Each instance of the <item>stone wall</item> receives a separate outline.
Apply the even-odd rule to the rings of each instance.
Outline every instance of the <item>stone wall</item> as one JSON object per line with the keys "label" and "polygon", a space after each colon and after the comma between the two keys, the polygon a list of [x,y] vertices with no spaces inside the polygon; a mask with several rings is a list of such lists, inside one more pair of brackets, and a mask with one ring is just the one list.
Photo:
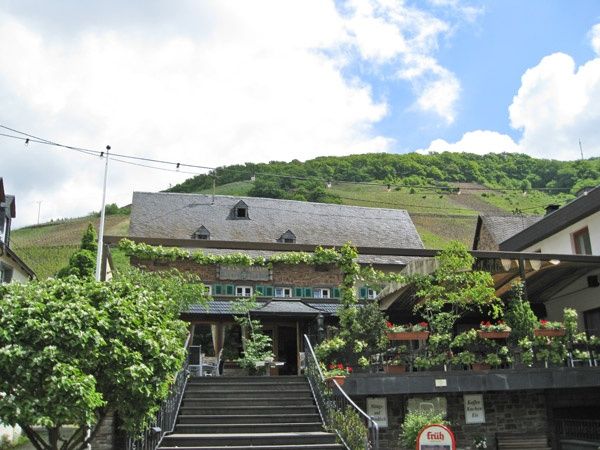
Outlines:
{"label": "stone wall", "polygon": [[118,446],[116,443],[117,436],[116,435],[116,418],[114,412],[107,412],[107,414],[92,442],[91,446],[93,450],[115,450]]}
{"label": "stone wall", "polygon": [[[543,391],[513,391],[509,392],[484,392],[483,396],[486,424],[466,424],[465,419],[463,394],[444,394],[447,402],[447,418],[456,437],[458,449],[468,449],[472,448],[473,439],[477,436],[486,436],[488,444],[488,450],[495,450],[495,433],[549,433],[545,395]],[[401,449],[398,443],[400,428],[406,413],[406,406],[409,396],[403,395],[387,396],[389,427],[381,431],[380,438],[381,450],[397,450]],[[432,399],[434,395],[415,395],[423,400]],[[360,406],[366,410],[366,399],[358,402]]]}
{"label": "stone wall", "polygon": [[[257,285],[272,284],[276,286],[321,287],[339,286],[342,281],[341,271],[336,266],[316,266],[304,264],[275,264],[271,272],[272,276],[272,280],[267,282],[261,281],[256,282],[244,280],[244,285],[256,286]],[[141,260],[132,256],[131,264],[138,267],[142,267],[147,270],[154,271],[167,270],[171,268],[175,268],[183,272],[190,272],[198,275],[205,284],[209,284],[221,282],[218,278],[218,269],[217,265],[201,265],[191,261],[155,261]],[[234,280],[224,280],[223,283],[228,283],[235,284]]]}

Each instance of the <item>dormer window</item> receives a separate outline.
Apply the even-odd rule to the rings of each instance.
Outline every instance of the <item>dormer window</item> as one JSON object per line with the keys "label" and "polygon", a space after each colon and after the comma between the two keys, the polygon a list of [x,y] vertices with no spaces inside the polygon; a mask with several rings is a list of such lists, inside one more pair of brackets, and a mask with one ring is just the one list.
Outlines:
{"label": "dormer window", "polygon": [[236,219],[249,219],[248,209],[248,205],[243,201],[239,201],[234,207],[233,212],[233,218]]}
{"label": "dormer window", "polygon": [[295,234],[292,231],[288,230],[284,233],[283,233],[277,241],[283,243],[292,243],[290,244],[296,243],[296,238]]}
{"label": "dormer window", "polygon": [[210,238],[210,233],[208,229],[202,225],[199,229],[194,232],[192,236],[192,239],[196,239],[209,240]]}

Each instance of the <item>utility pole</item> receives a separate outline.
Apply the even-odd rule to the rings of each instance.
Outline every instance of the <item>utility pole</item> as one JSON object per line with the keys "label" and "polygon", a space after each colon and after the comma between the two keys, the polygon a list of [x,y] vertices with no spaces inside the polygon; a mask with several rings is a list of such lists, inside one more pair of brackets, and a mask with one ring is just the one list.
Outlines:
{"label": "utility pole", "polygon": [[[107,178],[109,157],[110,145],[106,146],[104,181],[103,187],[102,204],[100,214],[100,221],[98,241],[97,255],[96,262],[96,270],[95,277],[96,281],[100,281],[101,273],[101,264],[103,248],[103,240],[105,217],[105,210],[106,192]],[[102,156],[104,152],[100,155]]]}
{"label": "utility pole", "polygon": [[579,141],[579,145],[581,157],[581,160],[584,160],[584,157],[582,147],[582,143],[580,138]]}
{"label": "utility pole", "polygon": [[37,223],[39,226],[40,222],[40,217],[41,205],[42,201],[38,201],[36,202],[38,205],[38,210]]}

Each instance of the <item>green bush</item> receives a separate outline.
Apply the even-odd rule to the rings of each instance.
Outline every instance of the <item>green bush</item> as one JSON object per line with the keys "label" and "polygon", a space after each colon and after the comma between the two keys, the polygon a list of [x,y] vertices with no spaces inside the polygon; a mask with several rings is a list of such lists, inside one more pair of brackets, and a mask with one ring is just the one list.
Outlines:
{"label": "green bush", "polygon": [[406,415],[401,427],[401,432],[399,441],[402,448],[411,449],[415,448],[418,435],[422,428],[427,425],[436,424],[441,424],[448,425],[449,423],[445,421],[443,415],[440,413],[432,411],[412,411]]}
{"label": "green bush", "polygon": [[524,297],[524,289],[522,281],[512,285],[508,306],[508,310],[505,315],[505,322],[511,329],[511,333],[508,340],[515,345],[524,338],[532,339],[534,334],[534,329],[538,323],[538,319],[533,312],[530,304]]}

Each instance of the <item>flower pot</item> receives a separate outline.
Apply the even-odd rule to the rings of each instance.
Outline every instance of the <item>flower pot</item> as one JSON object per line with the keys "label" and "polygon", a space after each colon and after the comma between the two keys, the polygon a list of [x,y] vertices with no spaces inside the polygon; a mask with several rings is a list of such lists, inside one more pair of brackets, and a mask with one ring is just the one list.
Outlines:
{"label": "flower pot", "polygon": [[472,365],[471,366],[473,371],[484,371],[489,370],[491,369],[491,365],[486,363],[472,363]]}
{"label": "flower pot", "polygon": [[401,374],[406,372],[406,368],[405,365],[385,365],[384,368],[384,372],[388,374]]}
{"label": "flower pot", "polygon": [[427,340],[429,335],[429,331],[417,331],[415,332],[387,332],[387,336],[389,340],[394,340],[405,341],[418,340],[422,341]]}
{"label": "flower pot", "polygon": [[334,386],[334,380],[338,382],[337,383],[340,387],[344,384],[346,376],[342,375],[338,375],[334,376],[328,377],[326,379],[327,386],[332,389]]}
{"label": "flower pot", "polygon": [[510,331],[487,331],[479,330],[477,335],[481,338],[490,339],[505,339],[510,335]]}
{"label": "flower pot", "polygon": [[563,336],[566,334],[566,330],[563,328],[559,329],[535,329],[534,331],[534,335],[537,336],[554,337]]}

